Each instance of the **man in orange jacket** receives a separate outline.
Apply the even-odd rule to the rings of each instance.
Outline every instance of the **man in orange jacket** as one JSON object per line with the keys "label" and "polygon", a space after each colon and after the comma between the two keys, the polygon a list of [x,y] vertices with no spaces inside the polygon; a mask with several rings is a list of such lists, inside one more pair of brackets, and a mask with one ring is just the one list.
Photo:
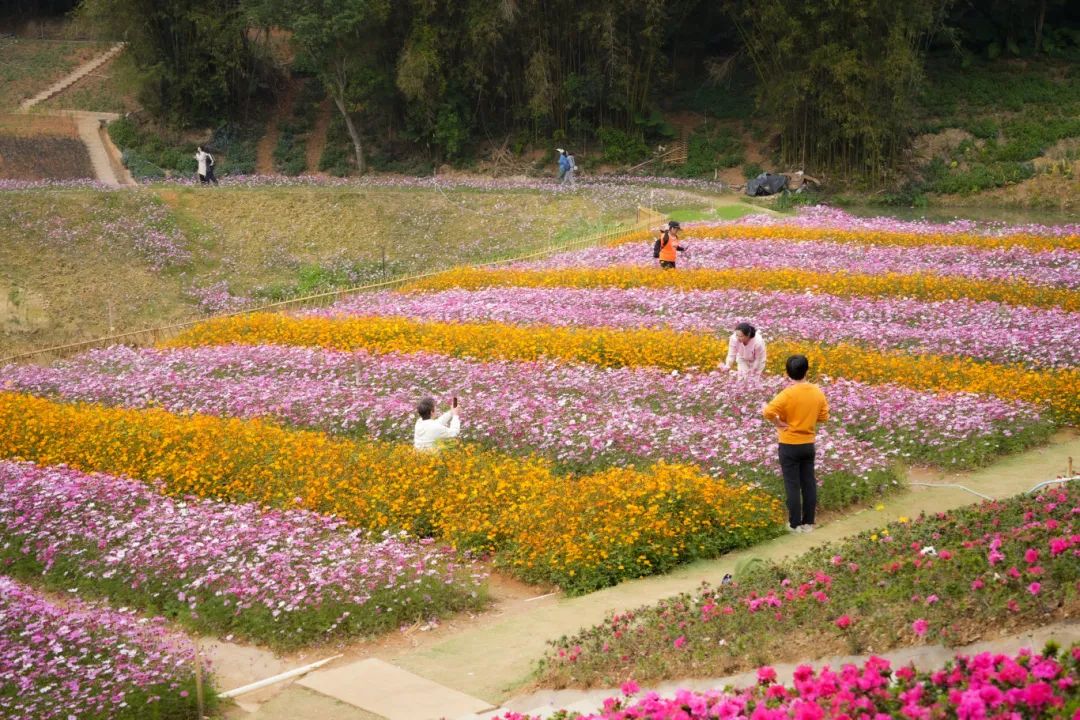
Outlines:
{"label": "man in orange jacket", "polygon": [[817,494],[817,485],[815,473],[815,439],[817,425],[828,420],[829,406],[824,394],[817,385],[806,382],[809,364],[805,355],[799,354],[788,357],[785,371],[792,382],[763,408],[763,417],[774,425],[778,432],[778,455],[784,482],[789,519],[789,529],[794,532],[809,532],[814,529]]}
{"label": "man in orange jacket", "polygon": [[659,240],[660,245],[658,257],[660,263],[660,267],[664,269],[675,269],[677,256],[677,251],[686,251],[685,247],[678,244],[678,234],[681,229],[680,225],[676,220],[669,223],[668,230],[664,232]]}

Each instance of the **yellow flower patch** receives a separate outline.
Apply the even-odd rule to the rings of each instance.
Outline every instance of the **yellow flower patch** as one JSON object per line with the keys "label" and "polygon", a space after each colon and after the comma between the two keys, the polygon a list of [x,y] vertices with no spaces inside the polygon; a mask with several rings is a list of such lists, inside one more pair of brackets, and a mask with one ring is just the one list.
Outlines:
{"label": "yellow flower patch", "polygon": [[762,491],[716,480],[689,466],[658,464],[645,471],[617,468],[581,477],[558,475],[541,459],[511,457],[459,444],[436,454],[417,453],[411,446],[336,438],[317,432],[288,430],[264,421],[173,414],[158,409],[134,410],[87,404],[64,404],[20,394],[0,393],[0,458],[22,458],[44,464],[66,464],[79,470],[122,474],[162,484],[162,492],[232,501],[253,501],[273,507],[304,508],[341,517],[355,526],[373,529],[404,529],[416,535],[439,538],[457,547],[496,555],[497,560],[525,579],[557,583],[569,591],[587,591],[757,542],[776,534],[782,520],[781,502]]}
{"label": "yellow flower patch", "polygon": [[498,323],[448,323],[416,321],[398,317],[298,317],[263,313],[210,320],[194,327],[165,344],[172,347],[192,347],[235,343],[310,346],[347,351],[362,349],[380,353],[420,351],[485,359],[537,360],[543,358],[611,367],[630,366],[654,366],[668,369],[713,368],[726,350],[726,342],[716,337],[668,330],[633,330],[510,325]]}

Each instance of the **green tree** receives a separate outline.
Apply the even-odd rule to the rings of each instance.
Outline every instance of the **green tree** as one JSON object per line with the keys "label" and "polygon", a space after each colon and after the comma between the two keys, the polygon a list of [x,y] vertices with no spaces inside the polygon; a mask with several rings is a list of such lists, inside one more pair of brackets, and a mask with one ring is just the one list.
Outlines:
{"label": "green tree", "polygon": [[358,172],[363,173],[366,167],[361,118],[372,113],[391,82],[390,70],[393,66],[394,40],[392,33],[390,0],[256,0],[253,4],[253,15],[267,25],[278,24],[291,32],[292,42],[305,65],[314,70],[343,118],[355,155]]}
{"label": "green tree", "polygon": [[177,125],[211,124],[246,112],[256,95],[267,86],[269,77],[265,53],[249,35],[245,0],[83,0],[79,12],[106,29],[110,36],[127,41],[142,80],[140,99],[152,113]]}
{"label": "green tree", "polygon": [[951,0],[838,0],[828,3],[808,3],[801,0],[779,0],[767,3],[739,0],[732,11],[759,80],[759,104],[766,115],[777,120],[781,128],[781,157],[787,164],[867,177],[880,184],[911,142],[913,104],[922,82],[925,52],[934,35],[941,29]]}

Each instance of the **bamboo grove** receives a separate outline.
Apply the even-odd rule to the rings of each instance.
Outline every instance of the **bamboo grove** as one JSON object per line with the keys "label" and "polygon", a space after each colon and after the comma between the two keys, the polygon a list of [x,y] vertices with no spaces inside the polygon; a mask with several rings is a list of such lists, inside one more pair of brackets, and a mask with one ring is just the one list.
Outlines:
{"label": "bamboo grove", "polygon": [[915,132],[917,100],[925,85],[927,54],[951,57],[958,67],[973,55],[993,56],[1002,47],[1015,57],[1075,51],[1078,41],[1058,32],[1056,46],[1047,40],[1049,30],[1076,28],[1077,10],[1058,0],[978,0],[964,4],[951,0],[843,0],[831,3],[676,0],[511,0],[460,2],[447,0],[82,0],[77,11],[103,24],[109,34],[127,39],[143,72],[143,105],[173,125],[203,126],[260,113],[254,97],[271,102],[289,72],[319,79],[346,129],[361,173],[373,144],[438,162],[467,160],[483,142],[513,150],[561,145],[603,152],[605,159],[641,157],[679,132],[665,119],[684,109],[728,119],[754,120],[781,164],[808,170],[880,180],[902,162]]}

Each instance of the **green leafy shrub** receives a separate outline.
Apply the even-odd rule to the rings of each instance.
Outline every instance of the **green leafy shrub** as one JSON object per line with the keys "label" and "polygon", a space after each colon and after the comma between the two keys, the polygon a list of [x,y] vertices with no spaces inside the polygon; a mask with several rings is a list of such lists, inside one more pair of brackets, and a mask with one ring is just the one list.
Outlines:
{"label": "green leafy shrub", "polygon": [[694,133],[689,137],[687,151],[687,162],[679,170],[678,174],[689,177],[711,176],[716,170],[739,166],[745,161],[745,154],[741,141],[727,130],[716,132]]}
{"label": "green leafy shrub", "polygon": [[761,165],[755,162],[743,164],[742,169],[743,177],[747,180],[752,179],[765,172]]}
{"label": "green leafy shrub", "polygon": [[1060,118],[1027,118],[1010,121],[1004,125],[1007,142],[999,146],[994,154],[995,159],[1003,161],[1022,161],[1036,158],[1052,145],[1060,140],[1072,137],[1080,137],[1080,118]]}
{"label": "green leafy shrub", "polygon": [[659,111],[654,108],[648,115],[640,115],[635,118],[635,125],[641,130],[645,137],[668,139],[674,138],[677,134],[674,127],[667,121]]}
{"label": "green leafy shrub", "polygon": [[997,137],[999,130],[998,124],[991,118],[987,117],[971,120],[966,126],[966,129],[977,138],[984,139],[992,139]]}
{"label": "green leafy shrub", "polygon": [[355,170],[355,162],[353,150],[345,123],[340,113],[335,110],[331,118],[323,151],[319,161],[319,170],[337,177],[347,176]]}
{"label": "green leafy shrub", "polygon": [[464,148],[469,138],[468,123],[456,109],[444,107],[440,110],[434,130],[434,142],[441,148],[447,159],[452,160],[460,158]]}
{"label": "green leafy shrub", "polygon": [[307,169],[306,149],[315,121],[319,106],[325,95],[321,82],[313,78],[299,80],[298,95],[289,119],[280,126],[278,140],[273,153],[275,168],[286,175],[294,176],[302,173]]}
{"label": "green leafy shrub", "polygon": [[627,165],[636,163],[648,157],[649,151],[643,139],[639,136],[630,134],[614,128],[601,128],[597,134],[603,148],[603,160],[608,163],[620,165]]}
{"label": "green leafy shrub", "polygon": [[977,164],[962,172],[948,173],[938,178],[927,188],[934,192],[948,194],[971,194],[990,189],[1020,182],[1033,176],[1035,172],[1032,163],[1010,162],[1002,162],[993,164]]}
{"label": "green leafy shrub", "polygon": [[420,156],[394,153],[391,148],[378,147],[372,149],[366,160],[370,169],[380,172],[386,172],[412,176],[429,176],[434,172],[435,166],[431,159]]}
{"label": "green leafy shrub", "polygon": [[[167,136],[163,137],[158,129],[141,126],[131,118],[122,118],[109,124],[107,128],[111,139],[121,151],[123,163],[137,179],[157,179],[168,175],[191,176],[196,172],[197,166],[194,157],[196,143],[173,141]],[[217,175],[248,174],[255,170],[255,146],[262,127],[257,125],[243,126],[228,123],[214,130],[210,140],[205,145],[215,157],[215,171]]]}
{"label": "green leafy shrub", "polygon": [[[779,210],[788,210],[797,207],[815,205],[817,200],[813,193],[793,193],[785,189],[780,195],[777,200],[774,207]],[[831,491],[842,501],[851,502],[858,498],[858,493],[849,493],[847,488],[832,488]]]}
{"label": "green leafy shrub", "polygon": [[129,118],[124,117],[114,121],[108,124],[107,129],[112,142],[120,148],[127,148],[134,147],[137,143],[139,133],[133,121]]}

